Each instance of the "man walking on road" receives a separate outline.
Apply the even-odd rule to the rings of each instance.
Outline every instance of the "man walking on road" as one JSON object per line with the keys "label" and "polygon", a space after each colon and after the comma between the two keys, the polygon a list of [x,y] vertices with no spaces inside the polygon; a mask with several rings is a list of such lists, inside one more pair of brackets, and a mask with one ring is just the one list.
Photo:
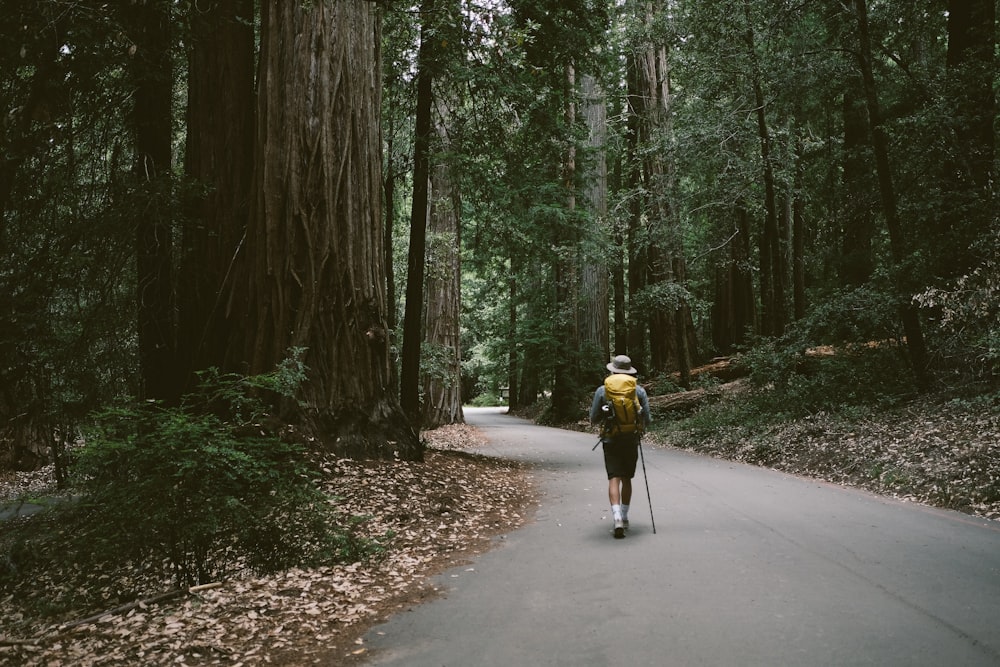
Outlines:
{"label": "man walking on road", "polygon": [[628,512],[632,494],[632,482],[636,469],[641,432],[651,422],[647,392],[634,381],[638,371],[632,367],[630,357],[618,354],[607,366],[611,374],[595,392],[590,414],[591,424],[601,424],[600,441],[603,445],[605,465],[609,483],[608,492],[612,510],[614,534],[615,539],[622,539],[628,526]]}

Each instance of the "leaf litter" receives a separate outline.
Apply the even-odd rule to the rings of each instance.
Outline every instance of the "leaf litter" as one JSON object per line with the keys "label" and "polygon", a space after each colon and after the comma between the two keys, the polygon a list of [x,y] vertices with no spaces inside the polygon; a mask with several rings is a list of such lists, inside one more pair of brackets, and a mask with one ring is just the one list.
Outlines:
{"label": "leaf litter", "polygon": [[[170,581],[160,582],[161,590],[148,592],[145,598],[103,610],[71,609],[57,619],[41,619],[32,613],[31,599],[9,597],[0,601],[0,665],[63,667],[158,665],[217,665],[231,667],[258,665],[360,664],[368,657],[363,637],[370,628],[397,612],[438,594],[429,581],[433,574],[468,563],[469,559],[491,548],[497,538],[525,523],[532,509],[531,473],[524,464],[476,455],[467,451],[486,442],[481,433],[469,425],[451,425],[422,433],[428,446],[424,462],[362,461],[327,456],[320,463],[326,474],[326,490],[347,513],[365,518],[358,528],[362,536],[380,541],[382,552],[364,561],[311,569],[295,569],[266,577],[248,576],[166,594]],[[13,498],[52,491],[51,469],[0,479],[0,497]],[[121,590],[143,591],[143,582],[107,581],[107,600],[116,600]],[[60,574],[52,571],[37,587],[58,585]]]}
{"label": "leaf litter", "polygon": [[755,431],[742,427],[725,427],[707,431],[674,430],[669,439],[672,445],[726,459],[735,460],[857,488],[904,500],[950,509],[994,520],[1000,519],[1000,411],[994,402],[981,401],[976,404],[929,395],[900,406],[851,418],[823,412]]}

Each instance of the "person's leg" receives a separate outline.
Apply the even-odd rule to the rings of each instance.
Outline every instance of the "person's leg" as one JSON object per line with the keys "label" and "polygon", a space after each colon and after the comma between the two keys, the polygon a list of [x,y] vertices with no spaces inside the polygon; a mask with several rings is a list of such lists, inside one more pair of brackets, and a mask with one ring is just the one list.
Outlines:
{"label": "person's leg", "polygon": [[627,529],[629,526],[629,521],[628,517],[629,507],[632,495],[632,480],[625,476],[621,481],[620,495],[621,511],[623,522],[623,526]]}
{"label": "person's leg", "polygon": [[605,443],[604,449],[606,470],[608,478],[608,495],[612,511],[614,524],[614,538],[624,538],[624,522],[621,508],[623,483],[625,479],[621,471],[627,469],[621,459],[621,447],[615,445],[619,443]]}
{"label": "person's leg", "polygon": [[634,446],[629,446],[622,451],[623,456],[622,467],[620,496],[621,506],[621,511],[624,529],[629,527],[629,510],[632,494],[632,478],[634,477],[638,456],[638,441],[636,440]]}
{"label": "person's leg", "polygon": [[614,538],[620,538],[624,537],[624,520],[621,506],[623,479],[619,477],[611,477],[609,480],[609,500],[611,504],[613,518]]}
{"label": "person's leg", "polygon": [[622,503],[623,493],[622,495],[623,485],[623,480],[618,477],[609,477],[608,494],[610,503],[613,507]]}

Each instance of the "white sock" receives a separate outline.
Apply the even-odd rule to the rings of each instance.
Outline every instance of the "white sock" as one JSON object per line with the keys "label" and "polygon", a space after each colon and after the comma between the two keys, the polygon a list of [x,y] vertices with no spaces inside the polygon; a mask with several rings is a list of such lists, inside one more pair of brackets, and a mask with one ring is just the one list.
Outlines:
{"label": "white sock", "polygon": [[615,519],[622,519],[622,505],[612,504],[612,514]]}
{"label": "white sock", "polygon": [[627,504],[622,504],[621,506],[620,504],[621,514],[623,519],[627,519],[628,517],[629,505]]}

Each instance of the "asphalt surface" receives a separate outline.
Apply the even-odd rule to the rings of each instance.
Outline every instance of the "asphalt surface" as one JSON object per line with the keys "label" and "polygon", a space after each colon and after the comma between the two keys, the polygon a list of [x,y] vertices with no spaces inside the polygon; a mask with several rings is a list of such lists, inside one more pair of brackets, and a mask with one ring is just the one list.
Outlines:
{"label": "asphalt surface", "polygon": [[536,517],[528,525],[497,540],[497,547],[467,565],[443,573],[433,581],[444,592],[438,599],[399,613],[364,637],[372,665],[418,667],[553,665],[760,666],[1000,666],[1000,524],[771,471],[668,449],[643,448],[652,515],[640,466],[634,484],[630,531],[623,541],[612,538],[603,461],[594,436],[537,426],[495,410],[471,409],[465,417],[490,439],[482,453],[532,462],[539,494]]}

